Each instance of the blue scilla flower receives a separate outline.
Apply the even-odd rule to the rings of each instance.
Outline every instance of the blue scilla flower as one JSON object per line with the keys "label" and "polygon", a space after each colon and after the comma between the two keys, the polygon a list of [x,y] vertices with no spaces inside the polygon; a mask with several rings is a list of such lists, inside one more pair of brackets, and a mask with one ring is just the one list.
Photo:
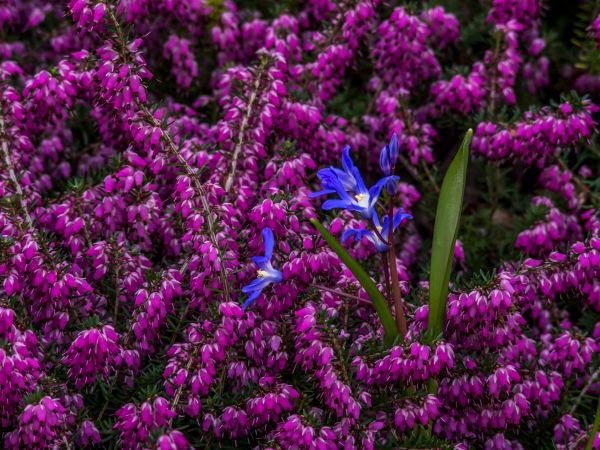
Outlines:
{"label": "blue scilla flower", "polygon": [[[342,243],[346,242],[349,237],[353,236],[355,240],[361,240],[364,236],[373,244],[377,252],[382,253],[386,253],[389,248],[387,244],[381,240],[377,234],[373,230],[365,229],[347,229],[342,236]],[[389,230],[389,220],[387,216],[383,218],[383,224],[382,226],[376,213],[373,218],[373,224],[384,239],[389,242],[390,241]],[[412,219],[412,215],[405,213],[401,207],[395,214],[393,220],[393,232],[397,229],[400,224],[406,220]]]}
{"label": "blue scilla flower", "polygon": [[331,184],[335,187],[335,191],[339,197],[338,199],[331,199],[324,202],[322,206],[323,210],[338,209],[344,209],[360,213],[363,218],[369,220],[376,214],[376,204],[383,187],[390,179],[398,180],[398,177],[386,177],[380,180],[368,190],[357,169],[353,168],[357,182],[357,186],[354,192],[347,192],[343,187],[340,182]]}
{"label": "blue scilla flower", "polygon": [[399,178],[395,176],[385,177],[368,190],[358,169],[354,165],[349,155],[349,147],[346,147],[342,153],[342,162],[343,170],[332,167],[319,171],[318,176],[321,179],[323,190],[311,194],[311,197],[315,197],[334,193],[338,195],[339,199],[331,199],[324,202],[322,207],[324,210],[337,209],[344,209],[359,212],[363,218],[370,220],[375,213],[375,207],[383,186],[387,183],[392,181],[396,182]]}
{"label": "blue scilla flower", "polygon": [[320,170],[317,174],[317,176],[321,181],[323,188],[321,191],[315,192],[310,194],[310,197],[316,197],[324,195],[331,194],[336,192],[333,183],[339,181],[346,191],[353,192],[357,186],[357,181],[354,174],[355,167],[350,155],[350,146],[346,146],[342,151],[342,170],[332,167]]}
{"label": "blue scilla flower", "polygon": [[265,287],[272,283],[277,283],[281,282],[283,278],[282,273],[273,267],[271,262],[274,245],[274,238],[272,230],[267,227],[262,230],[262,234],[265,248],[265,256],[253,256],[252,259],[258,267],[257,278],[247,285],[242,288],[243,293],[250,294],[244,303],[243,310],[244,310],[255,301]]}
{"label": "blue scilla flower", "polygon": [[[389,176],[392,175],[399,153],[399,146],[397,134],[394,133],[389,143],[384,146],[380,154],[380,166],[385,176]],[[397,194],[397,182],[391,180],[385,185],[387,192],[391,195]]]}

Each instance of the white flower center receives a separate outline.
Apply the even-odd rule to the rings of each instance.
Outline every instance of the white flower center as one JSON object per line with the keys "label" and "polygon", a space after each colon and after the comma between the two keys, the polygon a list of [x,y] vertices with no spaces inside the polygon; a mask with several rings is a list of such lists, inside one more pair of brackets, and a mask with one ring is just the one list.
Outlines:
{"label": "white flower center", "polygon": [[369,199],[369,195],[367,194],[359,194],[355,195],[355,197],[356,200],[361,207],[366,208],[368,207]]}
{"label": "white flower center", "polygon": [[258,270],[257,273],[258,278],[264,278],[268,276],[268,272],[264,270]]}

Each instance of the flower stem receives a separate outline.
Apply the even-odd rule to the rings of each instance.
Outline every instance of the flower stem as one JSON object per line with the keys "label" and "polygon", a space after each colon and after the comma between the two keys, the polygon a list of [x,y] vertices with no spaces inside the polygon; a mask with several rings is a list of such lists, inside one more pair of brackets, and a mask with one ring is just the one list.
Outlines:
{"label": "flower stem", "polygon": [[382,262],[384,273],[384,281],[386,289],[386,295],[389,301],[391,292],[390,285],[389,266],[387,258],[385,255],[382,255]]}
{"label": "flower stem", "polygon": [[27,225],[30,230],[33,229],[33,223],[28,211],[23,192],[13,167],[11,160],[6,137],[6,133],[3,116],[0,114],[0,136],[2,152],[10,180],[14,186],[16,196],[25,219]]}
{"label": "flower stem", "polygon": [[139,104],[140,109],[145,116],[147,122],[154,126],[160,128],[164,139],[171,154],[175,156],[181,166],[194,185],[195,190],[201,201],[206,217],[208,226],[207,229],[211,243],[217,249],[220,269],[220,274],[221,282],[223,286],[224,296],[227,301],[231,300],[230,291],[226,269],[223,261],[222,248],[217,237],[217,228],[215,216],[208,201],[206,191],[198,178],[197,171],[194,170],[180,152],[172,138],[170,133],[162,123],[158,121],[145,105]]}
{"label": "flower stem", "polygon": [[392,291],[395,308],[396,324],[401,338],[404,339],[407,333],[407,325],[402,302],[398,278],[398,274],[396,260],[393,238],[393,200],[390,196],[388,216],[390,230],[389,249],[388,254],[391,278]]}
{"label": "flower stem", "polygon": [[575,412],[581,401],[587,392],[592,386],[600,375],[600,369],[597,369],[591,376],[587,383],[581,391],[572,407],[569,412],[569,414],[574,415]]}
{"label": "flower stem", "polygon": [[253,111],[254,104],[258,95],[262,75],[265,69],[265,64],[261,64],[256,78],[248,104],[246,112],[243,117],[241,125],[239,130],[237,142],[233,153],[230,172],[226,180],[224,187],[225,191],[229,192],[234,182],[236,170],[240,153],[244,144],[244,134],[249,123],[249,121]]}
{"label": "flower stem", "polygon": [[421,160],[421,166],[427,177],[431,185],[434,189],[436,193],[440,193],[440,188],[436,182],[432,174],[424,160]]}
{"label": "flower stem", "polygon": [[356,300],[362,303],[369,304],[370,306],[371,302],[370,301],[362,298],[358,296],[346,293],[335,289],[329,288],[328,287],[316,284],[311,285],[317,289],[332,293],[333,294],[345,297]]}

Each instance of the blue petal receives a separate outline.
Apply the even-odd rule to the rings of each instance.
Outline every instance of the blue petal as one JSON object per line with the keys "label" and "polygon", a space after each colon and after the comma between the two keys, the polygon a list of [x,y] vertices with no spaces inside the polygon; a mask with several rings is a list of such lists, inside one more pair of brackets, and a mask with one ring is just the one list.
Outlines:
{"label": "blue petal", "polygon": [[347,190],[354,190],[356,183],[353,177],[338,169],[334,168],[330,168],[326,169],[323,169],[318,172],[318,176],[321,180],[322,184],[324,190],[331,190],[331,193],[336,192],[340,197],[347,196]]}
{"label": "blue petal", "polygon": [[265,250],[265,256],[269,261],[272,257],[272,254],[274,246],[274,238],[272,230],[267,227],[262,230],[262,235],[264,240]]}
{"label": "blue petal", "polygon": [[352,171],[353,174],[356,181],[356,193],[359,194],[366,194],[369,192],[368,191],[365,184],[363,179],[360,173],[356,167],[354,167]]}
{"label": "blue petal", "polygon": [[265,256],[253,256],[252,259],[255,264],[261,269],[271,260]]}
{"label": "blue petal", "polygon": [[348,229],[344,231],[344,232],[341,239],[342,243],[346,242],[348,238],[352,236],[357,241],[361,240],[364,236],[368,236],[373,233],[372,231],[365,229]]}
{"label": "blue petal", "polygon": [[323,211],[324,210],[337,209],[337,208],[346,209],[352,206],[350,201],[348,200],[332,199],[324,202],[322,206]]}
{"label": "blue petal", "polygon": [[257,290],[257,291],[252,292],[252,294],[247,298],[242,307],[243,310],[245,311],[248,306],[249,306],[257,299],[261,292],[261,290]]}
{"label": "blue petal", "polygon": [[335,193],[335,190],[331,189],[323,189],[323,190],[315,192],[310,193],[309,196],[311,198],[315,198],[324,195]]}
{"label": "blue petal", "polygon": [[351,147],[347,144],[342,151],[342,166],[345,172],[349,174],[351,173],[354,166],[353,162],[350,156],[350,151]]}
{"label": "blue petal", "polygon": [[389,153],[389,149],[387,145],[386,144],[381,151],[380,156],[380,166],[382,170],[382,172],[386,175],[390,175],[391,171],[390,157]]}
{"label": "blue petal", "polygon": [[270,274],[270,277],[274,283],[280,283],[283,279],[283,273],[275,269],[274,268]]}
{"label": "blue petal", "polygon": [[398,191],[398,186],[396,181],[391,181],[389,179],[385,186],[387,192],[391,195],[396,195]]}
{"label": "blue petal", "polygon": [[406,213],[405,214],[403,209],[401,207],[396,213],[394,216],[393,221],[393,226],[394,230],[405,220],[409,220],[413,218],[414,217],[410,214]]}
{"label": "blue petal", "polygon": [[327,168],[320,169],[317,173],[317,177],[322,180],[326,180],[330,178],[334,178],[336,177],[335,168],[331,167],[327,167]]}
{"label": "blue petal", "polygon": [[398,157],[399,153],[399,146],[398,137],[396,133],[394,133],[391,138],[389,145],[388,143],[389,153],[389,159],[392,166],[394,166]]}
{"label": "blue petal", "polygon": [[240,290],[245,293],[249,293],[255,291],[262,291],[270,282],[268,279],[264,278],[257,278]]}
{"label": "blue petal", "polygon": [[[381,225],[377,212],[375,212],[373,218],[373,224],[377,227],[381,226]],[[387,216],[384,216],[383,225],[382,229],[386,227]]]}
{"label": "blue petal", "polygon": [[375,248],[378,253],[386,253],[389,249],[388,245],[379,239],[379,237],[374,234],[373,235],[371,239],[369,239],[373,244]]}
{"label": "blue petal", "polygon": [[338,176],[338,180],[341,185],[345,191],[350,192],[352,192],[356,190],[357,186],[357,182],[353,175],[349,175],[344,172],[339,171],[342,173]]}
{"label": "blue petal", "polygon": [[390,181],[395,181],[399,180],[399,176],[389,176],[381,179],[372,187],[371,187],[369,191],[370,199],[370,206],[373,207],[377,201],[382,189],[384,185]]}

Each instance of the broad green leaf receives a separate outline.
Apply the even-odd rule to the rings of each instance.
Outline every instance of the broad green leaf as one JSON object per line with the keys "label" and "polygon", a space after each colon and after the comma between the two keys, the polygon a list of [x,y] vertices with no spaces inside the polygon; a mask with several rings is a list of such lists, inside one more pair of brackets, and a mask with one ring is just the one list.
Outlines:
{"label": "broad green leaf", "polygon": [[599,396],[598,401],[597,408],[595,417],[592,428],[585,450],[592,450],[596,435],[598,432],[600,428],[600,398]]}
{"label": "broad green leaf", "polygon": [[364,270],[350,255],[335,238],[332,234],[327,231],[316,219],[310,219],[311,222],[325,240],[331,249],[338,255],[341,260],[350,270],[370,297],[382,324],[385,332],[385,339],[387,344],[390,345],[395,341],[398,336],[398,331],[396,327],[395,321],[390,311],[386,300],[370,277]]}
{"label": "broad green leaf", "polygon": [[443,332],[448,291],[448,287],[453,259],[455,244],[461,216],[469,155],[469,145],[472,137],[473,131],[469,129],[456,155],[450,165],[445,176],[441,188],[436,213],[433,237],[429,289],[429,307],[428,330],[432,337],[437,337]]}

